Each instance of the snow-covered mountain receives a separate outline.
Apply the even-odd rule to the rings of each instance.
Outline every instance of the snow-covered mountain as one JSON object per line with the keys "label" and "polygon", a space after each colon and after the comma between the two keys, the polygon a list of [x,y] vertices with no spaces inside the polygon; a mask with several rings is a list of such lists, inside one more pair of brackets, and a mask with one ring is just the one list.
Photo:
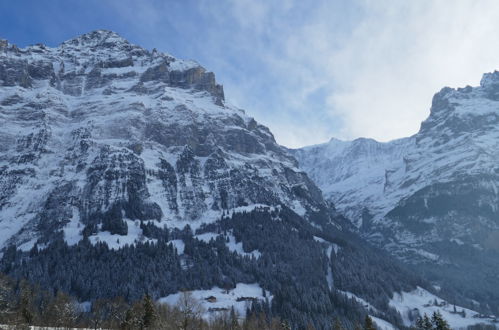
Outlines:
{"label": "snow-covered mountain", "polygon": [[50,236],[62,229],[67,242],[74,244],[81,239],[83,229],[91,237],[104,230],[125,233],[128,220],[156,221],[163,225],[183,227],[187,223],[194,224],[218,219],[224,210],[256,204],[287,205],[298,213],[316,221],[327,217],[327,207],[319,190],[296,165],[296,161],[276,143],[270,131],[240,110],[225,103],[223,89],[215,80],[214,74],[192,61],[179,60],[167,54],[146,50],[109,31],[96,31],[65,42],[55,48],[37,45],[21,49],[2,40],[0,47],[0,249],[10,242],[29,250],[38,239],[49,240]]}
{"label": "snow-covered mountain", "polygon": [[[175,300],[180,290],[191,289],[209,309],[218,310],[234,306],[244,316],[247,299],[254,301],[253,312],[269,311],[291,322],[297,328],[312,323],[318,328],[329,329],[332,316],[340,316],[350,328],[369,311],[378,322],[387,321],[396,326],[406,322],[389,304],[395,292],[410,292],[428,284],[350,231],[351,226],[324,197],[287,149],[277,144],[270,131],[240,110],[226,103],[222,87],[215,80],[214,75],[195,62],[177,59],[167,54],[147,50],[132,44],[113,32],[98,30],[65,42],[54,48],[38,45],[21,49],[3,40],[0,45],[0,270],[16,278],[24,278],[52,290],[63,290],[84,301],[121,296],[132,302],[147,292],[167,303]],[[417,145],[417,138],[384,145],[371,141],[366,151],[376,155],[385,163],[397,162],[404,146]],[[344,178],[356,170],[371,179],[369,164],[377,164],[377,172],[385,174],[378,161],[366,160],[367,165],[354,162],[344,165]],[[348,208],[338,201],[348,216],[357,215],[359,200],[351,199]],[[345,151],[355,145],[335,141]],[[383,224],[382,216],[364,224]],[[394,166],[393,178],[404,174]],[[389,202],[382,202],[377,208],[390,208]],[[212,295],[220,301],[207,301],[205,295]],[[376,189],[376,173],[372,187]]]}
{"label": "snow-covered mountain", "polygon": [[[3,40],[0,45],[0,271],[16,278],[24,278],[52,291],[63,290],[84,301],[121,296],[132,302],[147,292],[157,299],[172,296],[185,289],[204,294],[215,287],[230,290],[234,295],[247,293],[238,289],[250,286],[254,311],[270,310],[268,298],[272,297],[272,313],[288,320],[297,327],[312,323],[319,328],[329,328],[331,316],[340,311],[361,320],[365,309],[336,291],[345,288],[383,308],[377,315],[395,324],[403,322],[395,311],[387,308],[391,292],[414,289],[422,280],[410,276],[389,258],[362,244],[359,238],[344,228],[348,223],[335,212],[287,149],[278,145],[270,131],[240,110],[226,103],[222,87],[215,80],[214,75],[195,62],[177,59],[167,54],[147,50],[132,44],[113,32],[100,30],[69,40],[54,48],[38,45],[21,49]],[[375,270],[370,282],[357,285],[352,282],[368,267]],[[226,294],[218,297],[241,308],[245,304]],[[253,295],[260,288],[269,294]],[[221,306],[206,301],[213,310]],[[344,313],[338,316],[351,323]]]}
{"label": "snow-covered mountain", "polygon": [[334,139],[324,144],[307,147],[293,151],[300,165],[318,185],[329,200],[354,223],[363,236],[410,264],[416,264],[440,284],[451,284],[456,288],[465,283],[465,291],[470,290],[475,298],[482,298],[490,304],[494,301],[495,306],[489,306],[495,311],[499,305],[499,297],[493,291],[499,279],[496,275],[499,269],[499,166],[499,72],[484,74],[479,87],[444,88],[434,96],[430,116],[421,125],[420,131],[413,136],[384,143],[362,138],[351,141],[341,141]]}

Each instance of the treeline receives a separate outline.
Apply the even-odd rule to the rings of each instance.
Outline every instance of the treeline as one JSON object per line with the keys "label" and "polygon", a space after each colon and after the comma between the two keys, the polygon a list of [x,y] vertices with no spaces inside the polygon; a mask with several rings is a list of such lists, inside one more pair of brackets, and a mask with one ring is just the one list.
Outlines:
{"label": "treeline", "polygon": [[[175,306],[157,303],[147,294],[141,299],[130,304],[120,297],[112,299],[99,299],[90,304],[81,304],[74,298],[62,292],[52,293],[29,284],[23,280],[17,282],[0,273],[0,328],[28,329],[32,326],[44,328],[56,328],[69,329],[74,328],[140,330],[150,329],[179,330],[287,330],[293,329],[289,321],[274,317],[270,317],[265,303],[255,303],[246,310],[247,317],[240,317],[233,308],[229,311],[216,314],[208,320],[202,317],[205,311],[201,303],[188,292],[183,292]],[[376,329],[370,317],[366,316],[364,327],[357,322],[356,329],[374,330]],[[338,330],[345,329],[341,321],[337,318],[331,322],[331,328]],[[307,324],[306,329],[311,330],[316,328],[311,324]]]}
{"label": "treeline", "polygon": [[[338,318],[346,328],[353,329],[357,322],[363,323],[366,313],[363,306],[335,290],[329,290],[327,275],[332,267],[335,289],[350,291],[372,303],[380,312],[374,315],[382,318],[399,327],[403,326],[401,316],[387,304],[394,291],[409,290],[420,284],[417,279],[393,264],[391,259],[356,242],[354,237],[347,236],[332,224],[324,224],[322,231],[316,228],[292,211],[283,206],[275,211],[265,207],[251,212],[227,215],[218,221],[200,228],[194,233],[188,225],[182,230],[166,228],[159,228],[150,222],[143,222],[141,226],[144,237],[154,239],[154,244],[147,240],[115,250],[109,248],[106,243],[91,244],[87,236],[76,245],[68,246],[61,233],[46,244],[34,246],[31,251],[23,252],[12,246],[6,249],[0,262],[0,270],[15,279],[25,279],[32,283],[36,283],[53,294],[60,291],[66,292],[81,301],[95,302],[102,299],[113,299],[121,296],[128,305],[141,299],[148,292],[154,300],[183,290],[207,290],[215,286],[231,289],[238,283],[256,283],[273,295],[272,304],[265,309],[266,319],[285,319],[293,329],[305,329],[310,325],[318,329],[332,329],[331,318]],[[231,235],[241,244],[245,252],[260,251],[260,258],[244,256],[230,250],[226,244]],[[317,242],[314,236],[318,236],[338,246],[338,252],[327,256],[327,243]],[[216,233],[217,237],[208,242],[197,239],[196,235],[207,232]],[[178,252],[171,240],[182,240],[185,246],[183,253]]]}
{"label": "treeline", "polygon": [[[228,311],[216,313],[208,321],[204,316],[206,311],[201,303],[193,297],[191,293],[187,291],[182,293],[176,305],[172,306],[155,302],[150,295],[146,294],[140,299],[132,303],[128,303],[121,297],[110,299],[98,299],[91,303],[80,304],[75,298],[60,291],[53,293],[41,289],[22,280],[16,282],[0,272],[0,329],[30,329],[30,327],[70,329],[75,328],[100,329],[141,330],[151,329],[178,330],[283,330],[301,329],[312,330],[323,328],[316,328],[311,322],[304,327],[293,327],[290,321],[271,316],[270,307],[267,301],[257,301],[247,308],[246,313],[247,317],[242,317],[232,308]],[[418,330],[451,330],[448,323],[439,312],[434,312],[431,317],[426,315],[418,318],[413,329]],[[334,330],[344,330],[352,328],[356,330],[376,330],[377,328],[371,317],[367,314],[362,323],[358,320],[344,323],[339,317],[334,318],[328,326]],[[495,325],[476,325],[467,328],[471,330],[496,330]]]}
{"label": "treeline", "polygon": [[31,285],[24,281],[15,281],[0,273],[0,328],[7,326],[17,329],[28,329],[29,326],[67,328],[118,329],[128,330],[143,329],[173,329],[177,330],[198,329],[249,329],[283,329],[279,326],[285,323],[276,318],[270,319],[263,312],[252,309],[247,310],[249,318],[241,319],[233,309],[229,312],[220,314],[208,321],[202,318],[204,311],[200,302],[194,299],[190,293],[184,292],[176,305],[158,304],[148,295],[130,304],[120,297],[113,299],[99,299],[90,304],[80,304],[72,297],[62,292],[58,292],[54,294]]}

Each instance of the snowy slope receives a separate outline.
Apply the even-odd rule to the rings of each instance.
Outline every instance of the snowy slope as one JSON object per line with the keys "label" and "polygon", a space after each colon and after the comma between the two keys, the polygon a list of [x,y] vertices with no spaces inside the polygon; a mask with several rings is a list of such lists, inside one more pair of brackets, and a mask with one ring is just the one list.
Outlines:
{"label": "snowy slope", "polygon": [[390,302],[389,305],[397,310],[401,315],[406,326],[413,326],[417,317],[427,315],[431,317],[434,312],[439,312],[450,325],[452,329],[466,329],[469,325],[484,324],[492,325],[498,322],[493,316],[483,315],[475,311],[448,303],[448,302],[434,295],[423,289],[418,287],[415,291],[409,292],[396,293]]}
{"label": "snowy slope", "polygon": [[[209,320],[217,316],[221,313],[230,313],[232,307],[240,319],[246,317],[246,309],[250,307],[253,300],[266,301],[271,302],[273,297],[267,290],[263,297],[264,290],[256,283],[251,284],[237,283],[235,289],[226,290],[216,287],[209,290],[197,290],[188,292],[194,300],[194,304],[198,306],[203,318]],[[174,306],[179,304],[184,293],[177,293],[159,299],[159,302]],[[212,298],[211,300],[207,298]]]}
{"label": "snowy slope", "polygon": [[[362,138],[352,141],[332,140],[328,143],[303,148],[294,152],[301,165],[329,199],[359,228],[377,240],[380,228],[397,228],[393,238],[424,259],[434,260],[440,257],[419,247],[425,242],[436,242],[443,238],[450,242],[458,242],[479,248],[486,248],[499,232],[499,223],[496,218],[499,203],[498,190],[497,164],[499,159],[499,100],[495,96],[499,80],[499,71],[489,74],[485,74],[480,86],[457,89],[444,88],[434,97],[430,116],[422,123],[420,132],[411,137],[384,143]],[[473,205],[476,216],[457,210],[452,205],[440,212],[433,210],[439,207],[436,200],[439,194],[470,194],[474,201]],[[424,237],[404,224],[405,220],[429,226],[429,230],[425,230]],[[487,234],[462,230],[470,221],[480,224],[481,228],[487,228]],[[443,233],[438,226],[450,222],[450,233]],[[420,206],[419,212],[414,209]],[[420,211],[425,208],[428,212]]]}
{"label": "snowy slope", "polygon": [[420,131],[413,136],[388,142],[380,142],[370,139],[360,138],[353,141],[341,141],[334,139],[326,143],[292,151],[301,166],[317,184],[338,210],[347,216],[365,238],[409,264],[418,265],[416,269],[422,271],[438,284],[443,285],[460,294],[465,287],[468,297],[482,299],[482,307],[488,305],[494,312],[499,305],[499,294],[495,289],[499,283],[499,279],[489,273],[496,273],[499,265],[499,76],[498,71],[484,75],[479,86],[454,89],[446,87],[434,96],[429,117],[421,124]]}
{"label": "snowy slope", "polygon": [[[385,212],[393,207],[393,202],[396,197],[386,197],[380,200],[379,195],[387,195],[387,174],[392,178],[398,175],[404,166],[403,159],[407,150],[414,144],[414,139],[410,138],[398,140],[388,143],[381,143],[371,139],[362,138],[352,141],[344,141],[332,139],[327,143],[303,148],[294,152],[301,165],[319,186],[327,198],[331,199],[337,203],[339,210],[355,223],[359,228],[362,224],[363,205],[370,205],[369,211],[376,214]],[[401,193],[394,188],[391,193],[396,195]]]}
{"label": "snowy slope", "polygon": [[213,73],[207,71],[195,62],[177,59],[167,54],[146,50],[130,43],[114,32],[98,30],[67,41],[55,48],[38,45],[20,49],[3,40],[0,44],[0,174],[0,247],[13,243],[27,250],[39,239],[41,244],[62,232],[69,244],[76,244],[85,234],[95,240],[108,241],[117,247],[135,241],[140,234],[135,228],[135,221],[152,221],[159,226],[180,227],[218,220],[223,210],[254,205],[287,205],[314,221],[329,221],[314,214],[327,208],[318,189],[296,165],[295,159],[276,143],[270,131],[240,110],[225,103],[222,86],[216,83]]}
{"label": "snowy slope", "polygon": [[[499,71],[484,75],[480,86],[457,89],[445,88],[434,96],[430,117],[422,123],[420,132],[411,137],[387,142],[380,142],[370,139],[360,138],[353,141],[341,141],[333,139],[327,143],[295,150],[294,154],[302,167],[319,186],[327,198],[359,228],[379,225],[385,227],[397,225],[386,215],[416,193],[435,184],[454,182],[464,178],[478,178],[474,184],[489,191],[490,195],[477,197],[482,199],[480,203],[485,204],[495,212],[499,203],[496,172],[499,155],[499,99],[494,96],[499,85]],[[480,237],[480,241],[467,236],[462,232],[456,232],[456,237],[449,238],[480,244],[488,237]],[[398,239],[411,243],[419,239],[410,232],[399,233]],[[499,222],[484,220],[491,231],[495,233],[499,230]],[[427,223],[439,222],[429,214],[423,221]],[[437,239],[436,232],[431,232],[427,239]],[[431,208],[428,203],[429,197],[422,207]]]}

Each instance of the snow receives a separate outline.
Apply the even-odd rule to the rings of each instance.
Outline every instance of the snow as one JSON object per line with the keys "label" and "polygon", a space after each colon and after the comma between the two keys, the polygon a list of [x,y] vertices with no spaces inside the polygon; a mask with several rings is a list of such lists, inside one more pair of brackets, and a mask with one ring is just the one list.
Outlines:
{"label": "snow", "polygon": [[[196,300],[200,303],[204,310],[203,317],[208,320],[213,317],[214,313],[219,313],[209,309],[218,308],[223,308],[230,312],[232,306],[240,318],[244,318],[246,314],[246,308],[252,304],[248,301],[237,301],[238,298],[245,297],[249,297],[261,300],[268,299],[270,303],[273,297],[268,290],[266,293],[266,297],[263,296],[263,290],[258,283],[249,284],[241,283],[237,283],[235,288],[227,291],[218,287],[214,287],[209,290],[199,290],[189,291]],[[176,293],[159,299],[158,302],[168,304],[173,306],[176,305],[181,297],[182,293]],[[216,298],[216,302],[209,302],[205,299],[211,296]]]}
{"label": "snow", "polygon": [[327,143],[303,148],[294,152],[300,165],[321,189],[326,197],[331,198],[337,207],[359,227],[362,223],[362,208],[359,209],[359,203],[364,203],[375,209],[389,210],[393,203],[392,199],[386,196],[378,197],[386,194],[386,185],[387,171],[394,178],[399,177],[404,166],[403,156],[416,141],[411,138],[401,139],[397,141],[383,143],[370,139],[361,138],[353,141],[342,141],[334,139]]}
{"label": "snow", "polygon": [[[235,213],[239,213],[250,212],[256,209],[261,208],[266,208],[272,211],[276,209],[276,207],[270,206],[263,204],[253,204],[246,206],[242,206],[226,210],[206,210],[198,219],[192,220],[181,219],[174,217],[169,218],[163,217],[163,220],[169,228],[176,228],[183,229],[187,225],[189,225],[193,231],[199,229],[203,224],[207,224],[215,222],[221,219],[222,215],[225,214],[230,217]],[[158,202],[158,205],[164,210],[163,213],[167,212],[169,215],[169,209],[163,201]],[[153,197],[157,190],[151,189]],[[150,197],[150,200],[158,201],[156,197],[154,199]],[[148,184],[148,187],[152,187],[152,184]],[[163,188],[158,188],[159,190],[164,191]]]}
{"label": "snow", "polygon": [[180,255],[184,254],[185,247],[185,243],[180,239],[175,239],[177,240],[172,240],[168,242],[172,244],[177,250],[178,255]]}
{"label": "snow", "polygon": [[[126,176],[121,177],[108,188],[102,179],[93,192],[102,196],[86,196],[91,184],[88,175],[90,166],[95,165],[103,150],[107,149],[119,158],[132,159],[146,169],[146,188],[143,193],[148,202],[157,204],[163,213],[157,226],[182,229],[188,224],[194,231],[204,224],[220,220],[223,211],[211,209],[218,191],[218,178],[209,183],[203,176],[205,168],[201,168],[201,194],[204,200],[194,202],[198,212],[190,212],[188,198],[184,191],[168,192],[158,174],[158,163],[162,158],[175,168],[178,157],[187,143],[176,143],[162,137],[155,139],[149,136],[148,125],[156,124],[183,129],[195,128],[200,132],[210,131],[211,135],[222,138],[230,131],[244,132],[261,144],[274,143],[270,131],[260,126],[248,129],[255,121],[242,110],[228,104],[216,105],[210,92],[189,88],[175,87],[161,80],[145,82],[141,78],[142,72],[168,62],[169,70],[204,69],[194,61],[176,59],[169,55],[155,51],[151,52],[131,44],[115,33],[108,31],[97,31],[70,40],[55,48],[34,46],[19,53],[6,51],[1,54],[6,59],[22,60],[29,64],[39,61],[53,65],[57,75],[61,80],[61,86],[52,86],[49,79],[33,79],[33,87],[3,86],[0,90],[1,111],[0,116],[0,168],[17,173],[26,173],[12,179],[12,191],[2,201],[0,216],[0,249],[11,242],[28,251],[39,238],[36,225],[47,204],[47,196],[66,184],[72,185],[70,201],[56,208],[66,243],[72,246],[82,239],[83,215],[106,210],[115,202],[127,197]],[[289,183],[283,174],[285,169],[300,172],[292,158],[277,151],[277,144],[262,153],[248,153],[225,149],[222,143],[216,146],[224,156],[229,170],[248,171],[248,176],[259,175],[264,185],[284,204],[303,214],[309,205],[305,202],[296,202],[283,187]],[[134,219],[127,219],[129,233],[123,236],[101,231],[89,237],[91,243],[105,242],[114,250],[146,239]],[[42,129],[47,129],[47,150],[36,154],[36,160],[24,163],[17,162],[18,158],[32,151],[28,146],[20,151],[18,143],[30,133],[37,134]],[[245,201],[250,205],[224,211],[230,215],[236,212],[248,212],[260,207],[275,207]],[[243,252],[240,244],[232,241],[228,243],[232,250],[245,256],[260,257],[260,251]],[[91,87],[89,73],[96,68],[100,73],[103,82]],[[106,67],[105,61],[119,61],[129,58],[133,61],[125,67]],[[196,156],[196,160],[203,166],[208,158]],[[186,191],[194,184],[189,176]],[[147,89],[147,94],[136,90],[138,86]],[[75,74],[74,82],[64,78]],[[140,145],[141,152],[133,149],[134,145]],[[10,98],[16,100],[11,104],[4,102]],[[82,151],[83,144],[89,148]],[[176,198],[176,206],[171,201]]]}
{"label": "snow", "polygon": [[325,253],[329,260],[329,262],[327,270],[326,279],[330,290],[333,290],[334,286],[334,280],[332,270],[331,258],[331,254],[334,248],[335,254],[336,254],[338,250],[339,246],[335,244],[325,240],[322,238],[313,235],[313,239],[317,242],[322,243],[325,247]]}
{"label": "snow", "polygon": [[[499,142],[499,129],[495,127],[488,127],[486,132],[464,132],[458,136],[447,126],[446,119],[452,121],[454,117],[462,117],[466,120],[481,116],[495,120],[495,115],[499,114],[499,102],[487,98],[481,86],[468,93],[453,91],[447,97],[454,108],[441,118],[433,114],[426,120],[434,122],[434,128],[430,131],[422,131],[411,137],[385,142],[380,142],[370,139],[361,138],[351,141],[342,141],[334,139],[326,143],[302,148],[295,151],[295,155],[303,168],[322,190],[327,198],[331,199],[337,208],[358,226],[362,224],[362,213],[365,206],[374,217],[374,221],[380,221],[385,214],[395,207],[399,201],[425,186],[434,182],[444,182],[457,173],[493,168],[497,162],[496,152]],[[439,141],[446,143],[435,143]]]}
{"label": "snow", "polygon": [[366,309],[370,311],[377,312],[378,312],[378,310],[368,302],[352,293],[351,292],[338,290],[338,292],[343,294],[349,298],[350,299],[352,299],[356,301],[360,304]]}
{"label": "snow", "polygon": [[228,235],[229,241],[230,242],[226,242],[226,245],[228,249],[232,252],[236,252],[238,254],[242,256],[253,257],[257,259],[260,258],[261,254],[258,250],[254,250],[248,253],[243,250],[243,247],[242,242],[236,242],[236,241],[235,237],[231,234]]}
{"label": "snow", "polygon": [[462,116],[475,116],[479,115],[483,116],[488,114],[499,113],[499,102],[492,100],[484,98],[475,98],[464,99],[460,98],[459,99],[451,98],[452,102],[457,105],[455,108],[455,114]]}
{"label": "snow", "polygon": [[314,240],[320,243],[324,243],[328,244],[330,243],[322,238],[315,236],[313,236]]}
{"label": "snow", "polygon": [[64,238],[67,244],[70,246],[77,244],[82,238],[82,236],[81,232],[83,228],[83,226],[80,222],[80,217],[78,208],[74,207],[73,208],[73,215],[68,224],[63,228]]}
{"label": "snow", "polygon": [[[438,311],[453,329],[464,329],[469,326],[481,323],[492,324],[493,319],[486,317],[480,317],[478,312],[462,307],[456,306],[456,311],[459,313],[454,313],[454,305],[450,304],[437,296],[429,292],[422,288],[418,287],[418,288],[410,292],[395,293],[392,299],[390,300],[389,305],[395,309],[401,314],[404,324],[409,327],[414,324],[409,318],[409,312],[417,309],[422,317],[426,313],[430,318],[433,313]],[[434,305],[435,299],[438,303],[438,307]],[[464,309],[465,317],[460,314]]]}
{"label": "snow", "polygon": [[190,60],[183,60],[175,59],[175,60],[169,63],[169,66],[172,71],[185,71],[192,68],[198,67],[200,66],[197,62]]}
{"label": "snow", "polygon": [[193,236],[199,240],[203,241],[207,243],[209,243],[212,239],[215,240],[219,235],[220,234],[210,232],[206,233],[205,233]]}
{"label": "snow", "polygon": [[427,251],[420,249],[415,249],[414,251],[418,254],[430,260],[434,261],[438,261],[440,258],[439,256],[433,253],[431,253]]}
{"label": "snow", "polygon": [[461,240],[457,238],[454,238],[450,239],[450,241],[459,245],[464,245],[465,243]]}
{"label": "snow", "polygon": [[140,227],[140,221],[133,221],[129,219],[124,219],[128,227],[128,231],[127,235],[123,235],[113,234],[107,231],[101,231],[96,234],[89,236],[90,242],[95,245],[99,242],[105,242],[110,249],[116,250],[121,248],[127,245],[132,245],[139,242],[146,242],[155,243],[158,241],[155,239],[150,239],[143,236],[142,230]]}
{"label": "snow", "polygon": [[377,328],[381,330],[399,330],[395,326],[388,322],[375,316],[369,315],[376,325]]}
{"label": "snow", "polygon": [[[332,291],[334,287],[334,280],[332,270],[331,263],[328,265],[326,278],[328,285],[329,290]],[[330,256],[330,255],[331,254],[327,255]],[[328,252],[330,252],[329,250]]]}
{"label": "snow", "polygon": [[306,214],[306,210],[303,206],[299,200],[294,200],[292,204],[292,208],[294,212],[301,216],[303,216]]}
{"label": "snow", "polygon": [[[430,262],[445,263],[446,254],[437,254],[431,249],[432,243],[447,241],[460,245],[481,248],[474,239],[476,231],[471,225],[461,228],[454,224],[448,230],[450,237],[443,237],[435,231],[426,230],[424,234],[414,234],[408,226],[387,215],[392,210],[422,189],[437,183],[445,183],[472,176],[489,176],[499,161],[499,127],[496,123],[499,113],[499,101],[492,100],[488,94],[499,81],[497,72],[491,75],[484,75],[484,86],[450,91],[445,97],[450,106],[433,110],[419,132],[413,136],[386,142],[380,142],[370,139],[358,139],[351,141],[342,141],[334,139],[326,143],[302,148],[293,152],[302,167],[323,192],[326,199],[331,201],[340,212],[360,229],[368,213],[371,231],[362,235],[372,242],[384,248],[407,263]],[[489,193],[496,196],[494,200],[477,202],[484,203],[493,210],[497,210],[498,188],[492,178],[489,182],[478,183]],[[440,228],[441,216],[418,218],[430,228]],[[431,197],[433,192],[429,192],[427,198],[422,197],[422,205],[431,208],[434,201]],[[494,225],[486,225],[485,230],[494,230]],[[385,233],[394,233],[389,238]]]}

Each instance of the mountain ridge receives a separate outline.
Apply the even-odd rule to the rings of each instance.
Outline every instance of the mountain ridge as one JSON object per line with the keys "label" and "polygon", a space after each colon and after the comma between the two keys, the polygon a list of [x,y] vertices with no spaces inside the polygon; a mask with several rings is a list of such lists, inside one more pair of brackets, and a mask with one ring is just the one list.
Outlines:
{"label": "mountain ridge", "polygon": [[[479,87],[451,88],[445,87],[433,97],[430,115],[421,125],[420,131],[413,136],[386,142],[362,139],[346,142],[335,140],[325,144],[307,147],[293,151],[300,164],[323,191],[326,197],[356,226],[363,237],[407,263],[423,269],[439,286],[451,277],[455,288],[464,283],[458,277],[467,278],[475,283],[465,285],[479,297],[484,297],[492,287],[491,281],[483,270],[497,267],[495,240],[499,226],[497,219],[498,194],[497,183],[499,179],[497,167],[499,139],[499,106],[497,95],[499,88],[499,72],[484,74]],[[495,311],[499,299],[495,298],[487,300]],[[472,272],[474,276],[465,275],[466,271]],[[431,270],[432,265],[438,265],[437,269]],[[452,269],[458,275],[451,275]]]}

